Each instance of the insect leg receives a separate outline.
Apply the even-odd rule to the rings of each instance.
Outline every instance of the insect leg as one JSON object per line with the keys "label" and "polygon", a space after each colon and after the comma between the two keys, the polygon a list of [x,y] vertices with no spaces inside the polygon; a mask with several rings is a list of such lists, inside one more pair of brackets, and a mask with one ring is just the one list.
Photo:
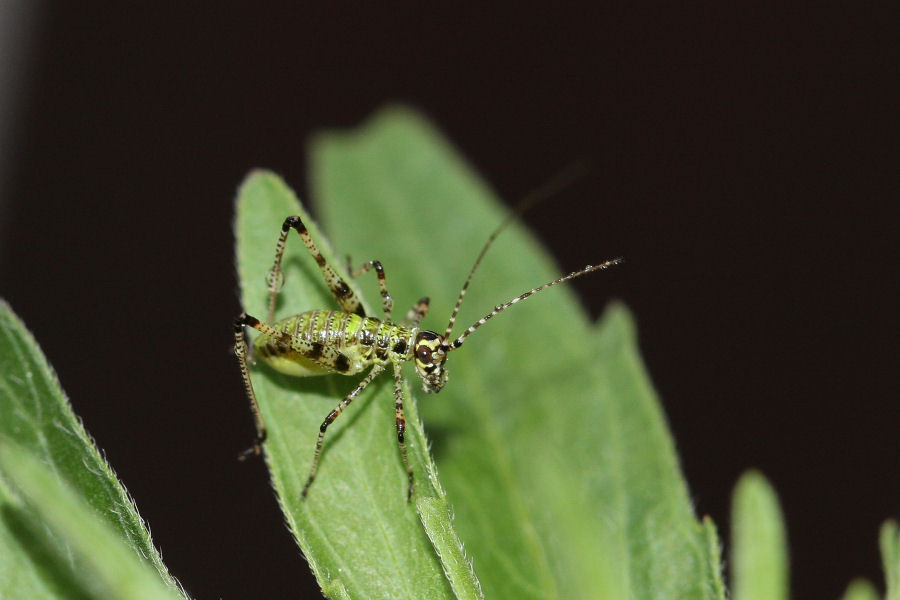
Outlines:
{"label": "insect leg", "polygon": [[403,326],[408,324],[414,327],[417,327],[427,314],[429,307],[429,303],[430,301],[428,297],[422,297],[409,311],[402,322]]}
{"label": "insect leg", "polygon": [[234,352],[237,357],[246,393],[250,402],[251,410],[254,417],[257,435],[252,447],[244,451],[239,455],[239,459],[244,460],[247,456],[261,454],[262,446],[267,436],[267,431],[251,381],[247,361],[248,350],[244,332],[245,324],[253,327],[266,334],[278,334],[279,332],[266,324],[262,323],[252,316],[243,313],[234,320],[234,335],[235,341]]}
{"label": "insect leg", "polygon": [[399,447],[402,459],[408,475],[408,503],[413,495],[414,479],[413,471],[409,462],[404,435],[405,429],[405,417],[403,407],[402,375],[399,362],[395,362],[393,366],[395,394],[395,410],[397,434]]}
{"label": "insect leg", "polygon": [[372,269],[376,271],[380,292],[382,299],[382,306],[386,321],[392,321],[391,313],[393,306],[393,300],[387,289],[384,270],[379,260],[373,260],[364,264],[358,269],[352,272],[352,277],[356,278]]}
{"label": "insect leg", "polygon": [[323,445],[325,433],[328,427],[341,413],[371,382],[376,377],[384,370],[385,364],[377,364],[359,384],[356,388],[341,401],[338,406],[329,413],[321,425],[316,444],[311,468],[306,482],[301,493],[301,497],[305,499],[316,474]]}
{"label": "insect leg", "polygon": [[274,321],[275,300],[284,278],[283,270],[281,265],[287,238],[290,229],[294,229],[300,236],[309,252],[313,257],[320,269],[329,288],[343,310],[365,316],[365,312],[360,301],[352,290],[347,284],[326,261],[315,244],[299,216],[290,216],[285,219],[276,248],[276,254],[274,263],[267,277],[270,292],[269,315],[269,322]]}

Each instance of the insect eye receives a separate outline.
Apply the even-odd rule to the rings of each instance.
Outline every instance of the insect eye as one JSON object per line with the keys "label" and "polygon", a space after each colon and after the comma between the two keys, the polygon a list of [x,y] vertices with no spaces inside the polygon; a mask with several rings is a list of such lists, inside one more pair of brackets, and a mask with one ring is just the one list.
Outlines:
{"label": "insect eye", "polygon": [[416,356],[417,360],[425,364],[428,364],[432,362],[432,351],[430,348],[420,345],[416,350]]}

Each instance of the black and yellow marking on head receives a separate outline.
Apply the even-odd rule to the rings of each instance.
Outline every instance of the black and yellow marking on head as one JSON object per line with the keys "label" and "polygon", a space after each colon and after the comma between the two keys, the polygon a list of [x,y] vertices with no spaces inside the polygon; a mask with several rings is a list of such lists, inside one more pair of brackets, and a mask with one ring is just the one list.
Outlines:
{"label": "black and yellow marking on head", "polygon": [[447,349],[443,337],[432,331],[420,331],[416,337],[413,352],[416,370],[423,383],[423,388],[426,393],[438,393],[447,382],[448,375],[444,367],[447,357]]}

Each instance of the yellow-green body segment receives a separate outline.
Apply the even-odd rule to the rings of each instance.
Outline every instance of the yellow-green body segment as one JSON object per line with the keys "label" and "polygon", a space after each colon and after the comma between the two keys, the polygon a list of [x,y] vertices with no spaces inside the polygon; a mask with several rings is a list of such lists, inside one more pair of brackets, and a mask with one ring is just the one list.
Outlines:
{"label": "yellow-green body segment", "polygon": [[419,328],[411,328],[348,312],[329,310],[313,310],[275,322],[272,326],[280,335],[263,334],[256,337],[254,344],[255,355],[278,371],[293,376],[308,376],[335,373],[353,375],[377,364],[392,362],[402,362],[412,359],[414,343]]}

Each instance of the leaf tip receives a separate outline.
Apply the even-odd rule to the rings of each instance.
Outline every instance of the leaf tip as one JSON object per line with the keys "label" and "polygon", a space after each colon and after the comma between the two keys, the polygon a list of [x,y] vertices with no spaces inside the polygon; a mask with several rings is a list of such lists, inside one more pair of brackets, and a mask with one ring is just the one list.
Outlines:
{"label": "leaf tip", "polygon": [[892,600],[900,599],[900,528],[897,521],[893,519],[886,520],[880,530],[879,541],[887,589],[886,598]]}
{"label": "leaf tip", "polygon": [[612,300],[606,307],[597,324],[597,329],[603,343],[611,345],[633,342],[636,338],[636,327],[633,315],[629,308],[622,301]]}
{"label": "leaf tip", "polygon": [[859,578],[850,582],[841,600],[878,600],[879,596],[874,586],[867,580]]}
{"label": "leaf tip", "polygon": [[787,598],[789,589],[787,539],[783,517],[775,490],[761,472],[751,469],[743,474],[735,487],[732,503],[732,567],[734,594],[736,600],[751,598]]}

